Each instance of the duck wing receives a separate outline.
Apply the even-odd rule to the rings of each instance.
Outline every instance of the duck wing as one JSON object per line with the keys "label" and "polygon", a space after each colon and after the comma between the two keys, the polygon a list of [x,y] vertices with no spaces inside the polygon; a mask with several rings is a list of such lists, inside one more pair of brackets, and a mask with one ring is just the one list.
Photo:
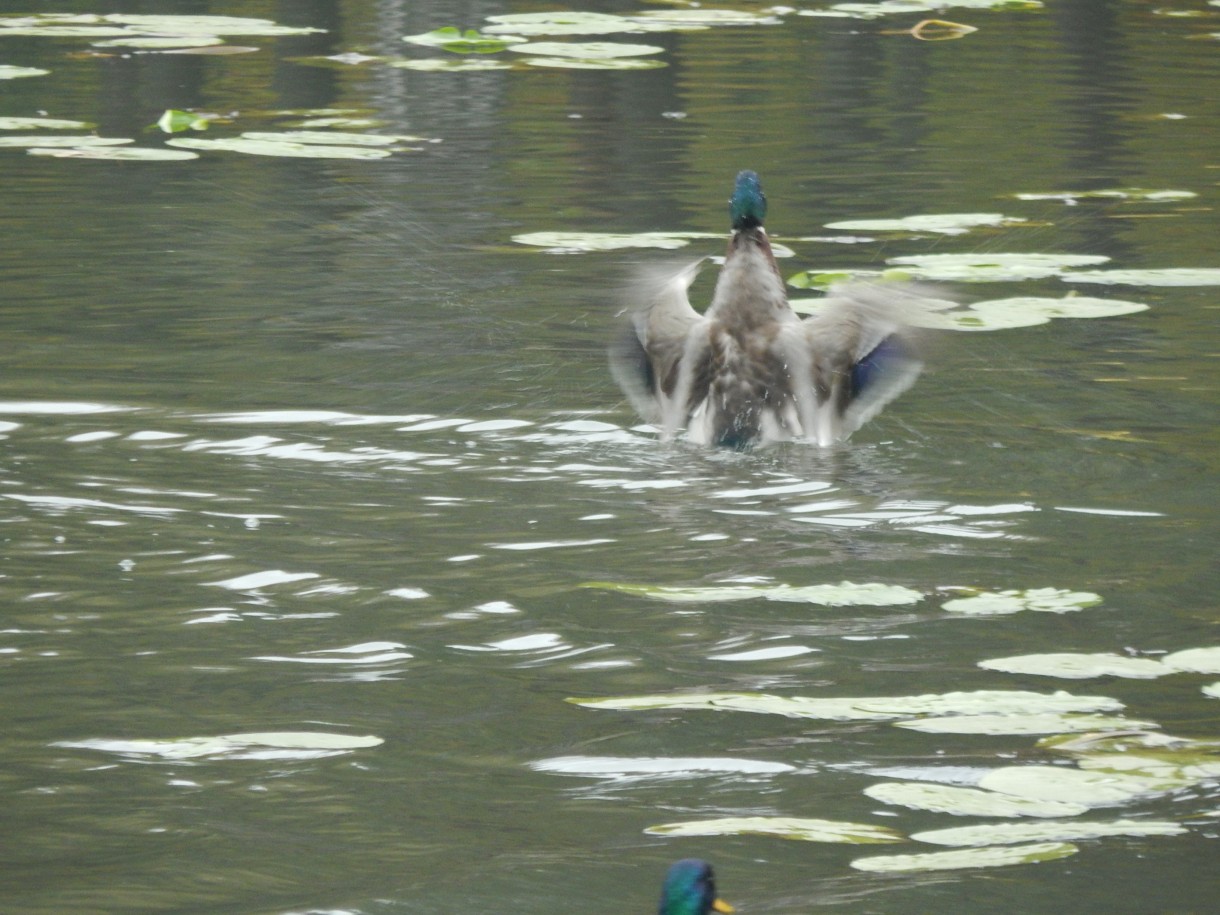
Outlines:
{"label": "duck wing", "polygon": [[646,421],[662,425],[671,435],[685,424],[693,394],[691,385],[706,387],[707,364],[709,360],[707,327],[709,322],[691,307],[687,293],[705,259],[701,259],[675,270],[671,268],[646,270],[630,291],[632,302],[643,302],[628,311],[628,321],[610,347],[610,363],[613,376],[638,412]]}

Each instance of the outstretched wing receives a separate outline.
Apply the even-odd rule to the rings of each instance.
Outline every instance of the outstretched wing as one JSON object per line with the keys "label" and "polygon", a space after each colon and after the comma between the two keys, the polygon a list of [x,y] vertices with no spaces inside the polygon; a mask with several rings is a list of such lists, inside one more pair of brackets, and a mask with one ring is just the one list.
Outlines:
{"label": "outstretched wing", "polygon": [[705,372],[698,367],[707,359],[706,334],[691,333],[697,328],[708,323],[689,303],[687,292],[705,260],[701,259],[677,269],[653,269],[643,272],[629,292],[633,304],[628,311],[628,321],[610,347],[611,373],[644,420],[665,426],[671,434],[685,423],[691,400],[691,388]]}
{"label": "outstretched wing", "polygon": [[910,283],[855,284],[832,287],[820,312],[801,323],[812,366],[812,400],[815,404],[812,417],[808,412],[809,394],[802,398],[802,422],[807,436],[824,445],[847,438],[913,384],[923,367],[915,336],[908,322],[919,311],[927,309],[928,289]]}

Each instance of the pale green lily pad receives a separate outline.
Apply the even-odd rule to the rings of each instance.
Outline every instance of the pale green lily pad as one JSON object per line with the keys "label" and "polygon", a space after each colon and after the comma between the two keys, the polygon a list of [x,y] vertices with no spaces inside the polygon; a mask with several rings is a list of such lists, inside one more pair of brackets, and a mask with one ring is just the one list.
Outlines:
{"label": "pale green lily pad", "polygon": [[857,18],[871,20],[893,15],[928,13],[954,8],[1004,10],[1032,10],[1042,8],[1044,4],[1038,0],[877,0],[877,2],[848,2],[836,3],[823,10],[802,10],[801,15]]}
{"label": "pale green lily pad", "polygon": [[568,232],[533,232],[513,236],[512,240],[519,244],[550,249],[559,252],[584,252],[617,250],[627,248],[644,248],[675,249],[684,247],[694,239],[723,237],[712,233],[681,232],[677,233],[657,232],[628,233]]}
{"label": "pale green lily pad", "polygon": [[408,59],[386,61],[391,67],[429,72],[458,72],[504,70],[514,69],[513,64],[497,60],[481,58],[450,59],[443,58],[413,60]]}
{"label": "pale green lily pad", "polygon": [[49,75],[51,71],[39,68],[14,65],[10,65],[0,64],[0,80],[26,78]]}
{"label": "pale green lily pad", "polygon": [[192,112],[174,109],[168,109],[160,116],[155,126],[165,133],[171,134],[184,132],[188,130],[206,130],[212,118]]}
{"label": "pale green lily pad", "polygon": [[1211,698],[1220,698],[1220,682],[1208,685],[1201,688],[1202,693]]}
{"label": "pale green lily pad", "polygon": [[[796,288],[805,288],[826,289],[835,284],[857,281],[872,281],[884,278],[883,271],[853,270],[819,270],[815,269],[800,272],[789,277],[786,283]],[[815,311],[821,300],[810,300],[806,302],[792,303],[795,308],[798,303],[808,307],[795,310]]]}
{"label": "pale green lily pad", "polygon": [[1168,836],[1184,834],[1188,831],[1178,823],[1165,821],[1141,821],[1124,819],[1115,821],[1095,822],[1070,821],[1066,822],[1036,822],[984,824],[919,832],[909,836],[915,841],[948,846],[986,846],[1012,844],[1026,842],[1070,842],[1117,836]]}
{"label": "pale green lily pad", "polygon": [[826,224],[827,228],[852,231],[921,233],[928,232],[949,235],[963,234],[976,227],[995,227],[1025,222],[1027,220],[996,213],[975,213],[971,214],[930,214],[891,219],[849,220]]}
{"label": "pale green lily pad", "polygon": [[1077,764],[1082,770],[1124,773],[1155,779],[1168,779],[1190,783],[1199,780],[1220,777],[1220,761],[1213,755],[1202,753],[1165,752],[1153,755],[1105,753],[1077,756]]}
{"label": "pale green lily pad", "polygon": [[564,58],[575,58],[593,60],[633,57],[663,53],[664,48],[652,45],[611,42],[527,42],[511,46],[510,51],[541,57]]}
{"label": "pale green lily pad", "polygon": [[1074,612],[1103,603],[1099,595],[1089,592],[1078,592],[1053,588],[1039,588],[1022,590],[1006,590],[994,593],[978,592],[973,596],[949,600],[941,606],[944,611],[973,615],[1003,615],[1026,611],[1061,613]]}
{"label": "pale green lily pad", "polygon": [[175,739],[95,739],[57,742],[55,746],[78,749],[98,750],[136,758],[156,757],[171,760],[202,758],[225,759],[293,759],[314,758],[379,746],[384,742],[382,738],[320,732],[264,732]]}
{"label": "pale green lily pad", "polygon": [[915,809],[960,816],[1017,817],[1049,818],[1075,816],[1085,813],[1089,808],[1084,804],[1061,799],[1048,800],[1019,797],[988,790],[922,782],[885,782],[863,789],[866,795],[881,802]]}
{"label": "pale green lily pad", "polygon": [[1013,735],[1035,735],[1127,729],[1157,726],[1153,722],[1139,721],[1115,716],[1044,713],[1025,714],[963,715],[895,722],[895,726],[927,733],[952,734]]}
{"label": "pale green lily pad", "polygon": [[1038,843],[1029,845],[969,848],[950,851],[906,855],[878,856],[854,860],[850,863],[854,869],[871,872],[902,873],[952,870],[1005,866],[1046,862],[1070,856],[1079,850],[1072,843]]}
{"label": "pale green lily pad", "polygon": [[0,37],[17,36],[61,38],[100,38],[120,36],[131,34],[123,27],[98,25],[76,25],[51,23],[39,24],[13,24],[0,20]]}
{"label": "pale green lily pad", "polygon": [[1013,195],[1016,199],[1029,201],[1050,200],[1072,201],[1091,198],[1115,199],[1140,202],[1160,202],[1190,199],[1198,196],[1196,192],[1177,190],[1153,190],[1137,188],[1116,188],[1081,192],[1075,191],[1036,193],[1020,193]]}
{"label": "pale green lily pad", "polygon": [[192,35],[179,36],[154,36],[134,35],[92,42],[92,47],[128,47],[148,50],[205,47],[215,46],[224,44],[224,39],[213,35]]}
{"label": "pale green lily pad", "polygon": [[0,35],[33,35],[47,37],[115,37],[141,34],[156,36],[210,36],[229,35],[262,36],[301,35],[326,31],[318,28],[283,26],[269,20],[240,17],[201,15],[82,14],[42,14],[0,17]]}
{"label": "pale green lily pad", "polygon": [[156,162],[179,161],[199,158],[198,154],[185,150],[127,146],[94,146],[76,148],[49,148],[35,147],[27,150],[28,154],[51,157],[115,161],[137,161]]}
{"label": "pale green lily pad", "polygon": [[[595,35],[657,31],[673,31],[675,24],[660,22],[650,23],[644,20],[628,17],[601,13],[570,11],[557,11],[495,15],[487,17],[491,24],[482,31],[489,35],[514,34],[525,36]],[[699,26],[680,26],[686,28]]]}
{"label": "pale green lily pad", "polygon": [[134,142],[131,138],[101,137],[90,135],[73,136],[69,135],[45,135],[0,136],[0,147],[14,148],[29,147],[67,147],[112,146],[127,144]]}
{"label": "pale green lily pad", "polygon": [[75,120],[47,118],[41,117],[0,117],[0,130],[52,129],[56,130],[63,129],[85,130],[94,128],[94,123]]}
{"label": "pale green lily pad", "polygon": [[1190,755],[1220,752],[1220,740],[1198,740],[1169,735],[1159,731],[1133,731],[1121,733],[1107,733],[1054,736],[1041,739],[1037,743],[1037,747],[1070,754],[1125,754],[1133,751],[1162,753],[1175,755],[1181,753]]}
{"label": "pale green lily pad", "polygon": [[1081,271],[1068,272],[1059,278],[1066,282],[1111,285],[1137,285],[1161,287],[1206,286],[1220,285],[1220,268],[1168,268],[1164,269],[1148,269]]}
{"label": "pale green lily pad", "polygon": [[610,582],[591,582],[581,586],[633,594],[673,602],[716,602],[755,599],[808,603],[823,606],[894,606],[915,604],[924,598],[922,593],[905,587],[878,583],[857,584],[845,581],[840,583],[795,587],[783,584],[773,585],[733,585],[702,587],[672,587]]}
{"label": "pale green lily pad", "polygon": [[263,156],[293,158],[368,159],[378,159],[390,156],[392,151],[384,148],[360,147],[252,139],[245,137],[212,139],[186,138],[173,138],[166,141],[168,145],[187,149],[203,151],[224,151]]}
{"label": "pale green lily pad", "polygon": [[526,57],[521,60],[526,65],[535,67],[569,69],[596,70],[642,70],[662,68],[668,66],[664,61],[634,57],[602,58],[538,57]]}
{"label": "pale green lily pad", "polygon": [[643,832],[654,835],[677,836],[759,835],[800,841],[853,844],[877,844],[902,842],[905,838],[895,830],[874,825],[795,817],[743,816],[662,824],[648,827]]}
{"label": "pale green lily pad", "polygon": [[1059,275],[1067,268],[1098,265],[1111,259],[1100,255],[1080,255],[1029,253],[982,253],[912,255],[889,258],[886,263],[899,266],[914,277],[936,281],[963,282],[1021,281]]}
{"label": "pale green lily pad", "polygon": [[1183,650],[1169,654],[1162,658],[1162,662],[1165,666],[1177,671],[1210,674],[1220,674],[1220,647],[1208,647]]}
{"label": "pale green lily pad", "polygon": [[1074,713],[1115,710],[1123,706],[1117,699],[1101,696],[1077,696],[1064,692],[1045,694],[1027,691],[991,690],[889,697],[786,697],[762,693],[704,692],[594,698],[570,698],[566,701],[588,708],[615,710],[649,710],[672,709],[733,711],[782,715],[787,717],[835,720],[892,721],[916,715],[975,715],[983,710],[997,716],[1014,716],[1021,712]]}
{"label": "pale green lily pad", "polygon": [[782,21],[770,13],[756,13],[740,10],[688,8],[645,11],[635,14],[635,18],[649,22],[662,22],[677,26],[733,26],[778,24]]}
{"label": "pale green lily pad", "polygon": [[431,32],[403,37],[403,41],[419,45],[438,47],[456,53],[474,53],[483,54],[500,52],[514,44],[528,40],[521,36],[503,34],[492,36],[485,35],[473,29],[461,30],[455,27],[444,27]]}
{"label": "pale green lily pad", "polygon": [[1060,299],[1041,297],[1018,297],[977,302],[964,309],[949,311],[929,311],[913,316],[911,323],[923,327],[962,331],[987,331],[1044,324],[1055,318],[1078,319],[1105,318],[1141,312],[1149,309],[1146,304],[1124,300],[1091,298],[1070,294]]}
{"label": "pale green lily pad", "polygon": [[242,133],[241,138],[258,141],[326,145],[384,147],[403,142],[432,142],[426,138],[407,135],[383,135],[321,130],[292,130],[279,132],[266,132],[250,131]]}
{"label": "pale green lily pad", "polygon": [[1126,803],[1134,799],[1153,796],[1186,787],[1194,783],[1194,779],[1167,777],[1150,777],[1106,771],[1087,771],[1059,766],[1042,766],[1033,765],[1004,767],[987,773],[979,782],[980,788],[1023,799],[1102,806]]}
{"label": "pale green lily pad", "polygon": [[1071,679],[1086,679],[1105,676],[1113,676],[1137,679],[1151,679],[1173,672],[1158,660],[1128,657],[1112,653],[1047,653],[1015,656],[979,661],[978,667],[1010,673],[1039,675]]}

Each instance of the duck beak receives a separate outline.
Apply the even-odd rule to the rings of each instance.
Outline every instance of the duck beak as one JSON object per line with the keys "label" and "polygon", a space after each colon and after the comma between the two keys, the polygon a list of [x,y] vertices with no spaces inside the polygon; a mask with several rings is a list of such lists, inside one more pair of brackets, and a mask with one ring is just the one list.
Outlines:
{"label": "duck beak", "polygon": [[718,898],[713,901],[712,908],[715,912],[725,913],[732,913],[736,911],[731,905]]}

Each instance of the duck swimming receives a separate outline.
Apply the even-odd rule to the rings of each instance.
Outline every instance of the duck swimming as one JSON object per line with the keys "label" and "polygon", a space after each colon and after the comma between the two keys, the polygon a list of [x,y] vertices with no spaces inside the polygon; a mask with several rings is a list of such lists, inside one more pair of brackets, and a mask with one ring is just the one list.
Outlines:
{"label": "duck swimming", "polygon": [[766,199],[755,171],[740,171],[730,203],[732,234],[709,308],[701,315],[691,307],[687,295],[702,260],[645,287],[642,307],[632,309],[629,326],[611,349],[611,372],[644,419],[660,426],[663,440],[671,440],[683,431],[693,443],[742,449],[758,443],[803,439],[825,446],[844,440],[914,382],[923,365],[902,314],[918,310],[927,299],[916,285],[899,283],[854,283],[832,287],[817,315],[802,319],[792,310],[765,231]]}
{"label": "duck swimming", "polygon": [[732,913],[734,908],[716,897],[713,869],[707,862],[699,859],[683,859],[670,866],[664,882],[658,915],[707,915],[711,912]]}

